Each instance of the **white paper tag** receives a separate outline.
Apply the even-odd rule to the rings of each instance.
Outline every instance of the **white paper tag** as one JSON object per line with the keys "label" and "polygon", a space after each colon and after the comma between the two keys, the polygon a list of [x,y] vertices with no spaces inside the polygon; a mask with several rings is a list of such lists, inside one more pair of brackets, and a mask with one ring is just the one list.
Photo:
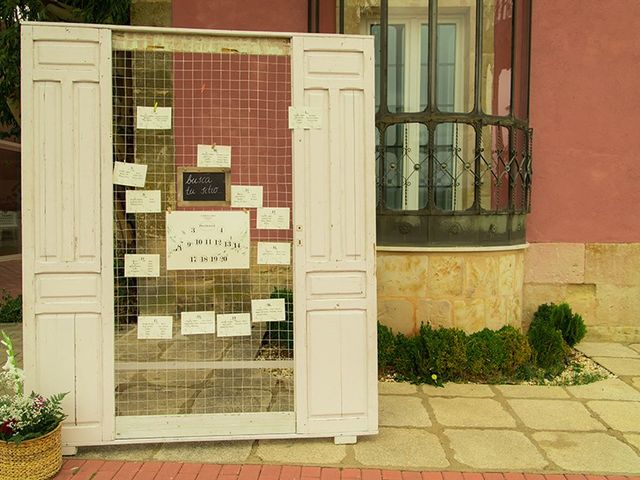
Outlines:
{"label": "white paper tag", "polygon": [[215,333],[215,311],[200,311],[198,312],[181,312],[181,335],[204,334],[211,334]]}
{"label": "white paper tag", "polygon": [[262,207],[263,203],[263,186],[258,186],[231,185],[231,207],[257,208]]}
{"label": "white paper tag", "polygon": [[221,314],[217,315],[217,333],[218,337],[249,336],[251,335],[251,317],[249,313],[242,313],[240,314]]}
{"label": "white paper tag", "polygon": [[149,129],[166,130],[171,129],[172,117],[172,111],[171,107],[144,107],[140,106],[136,108],[137,116],[136,129]]}
{"label": "white paper tag", "polygon": [[308,107],[297,108],[290,106],[288,111],[289,129],[322,129],[322,110]]}
{"label": "white paper tag", "polygon": [[256,229],[289,229],[290,221],[290,208],[258,208],[257,212]]}
{"label": "white paper tag", "polygon": [[257,249],[257,264],[266,264],[291,265],[291,247],[289,242],[258,242]]}
{"label": "white paper tag", "polygon": [[231,146],[217,145],[209,145],[197,144],[197,167],[214,167],[231,168]]}
{"label": "white paper tag", "polygon": [[125,268],[125,277],[159,277],[159,268],[160,260],[158,254],[125,254],[124,258]]}
{"label": "white paper tag", "polygon": [[161,194],[160,190],[128,190],[125,192],[126,198],[126,213],[157,213],[161,211]]}
{"label": "white paper tag", "polygon": [[137,331],[137,339],[171,339],[172,337],[173,316],[138,316]]}
{"label": "white paper tag", "polygon": [[128,163],[116,161],[114,162],[113,177],[113,183],[119,185],[135,187],[144,187],[146,181],[147,165],[131,163]]}
{"label": "white paper tag", "polygon": [[251,301],[252,307],[252,320],[255,324],[257,322],[280,321],[285,321],[286,317],[285,310],[285,300],[282,298],[278,299],[259,299]]}

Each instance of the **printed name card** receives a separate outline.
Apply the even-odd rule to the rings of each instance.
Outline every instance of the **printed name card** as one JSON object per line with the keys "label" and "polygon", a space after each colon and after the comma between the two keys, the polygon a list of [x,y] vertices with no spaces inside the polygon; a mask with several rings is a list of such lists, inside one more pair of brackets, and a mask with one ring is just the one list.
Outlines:
{"label": "printed name card", "polygon": [[137,331],[137,339],[171,339],[172,337],[173,316],[138,316]]}
{"label": "printed name card", "polygon": [[285,300],[281,298],[279,299],[267,299],[253,300],[251,301],[252,309],[252,321],[254,322],[285,321],[286,317],[285,310]]}
{"label": "printed name card", "polygon": [[322,129],[322,111],[318,109],[314,109],[307,107],[298,108],[290,106],[288,111],[289,115],[288,119],[289,121],[289,129]]}
{"label": "printed name card", "polygon": [[147,165],[128,163],[116,161],[114,162],[113,179],[113,183],[119,185],[135,187],[144,187],[146,179]]}
{"label": "printed name card", "polygon": [[160,260],[158,254],[125,254],[124,258],[125,266],[125,277],[159,277],[159,268]]}
{"label": "printed name card", "polygon": [[166,130],[171,129],[172,113],[171,107],[144,107],[140,106],[136,108],[137,120],[136,125],[137,129],[149,129]]}
{"label": "printed name card", "polygon": [[290,265],[291,261],[291,250],[290,243],[286,242],[258,242],[257,249],[257,264],[267,264]]}
{"label": "printed name card", "polygon": [[201,311],[197,312],[181,312],[181,335],[206,334],[211,334],[215,333],[215,312],[211,311]]}
{"label": "printed name card", "polygon": [[217,315],[217,331],[218,337],[251,336],[251,317],[249,313],[242,313],[240,314],[221,314]]}
{"label": "printed name card", "polygon": [[207,145],[197,144],[197,167],[216,167],[231,168],[231,146],[217,145]]}
{"label": "printed name card", "polygon": [[290,208],[259,208],[257,212],[256,229],[289,229],[290,221]]}
{"label": "printed name card", "polygon": [[231,207],[257,208],[262,207],[263,203],[263,186],[258,186],[231,185]]}
{"label": "printed name card", "polygon": [[126,198],[126,213],[157,213],[161,211],[161,194],[160,190],[128,190],[125,192]]}

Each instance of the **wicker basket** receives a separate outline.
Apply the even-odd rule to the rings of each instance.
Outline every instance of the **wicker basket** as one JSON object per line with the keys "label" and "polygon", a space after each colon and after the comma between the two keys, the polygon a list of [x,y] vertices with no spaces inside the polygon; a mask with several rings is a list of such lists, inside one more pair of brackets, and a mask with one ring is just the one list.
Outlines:
{"label": "wicker basket", "polygon": [[62,463],[61,432],[61,423],[53,431],[44,436],[17,444],[9,442],[0,441],[0,480],[45,480],[51,478],[60,470]]}

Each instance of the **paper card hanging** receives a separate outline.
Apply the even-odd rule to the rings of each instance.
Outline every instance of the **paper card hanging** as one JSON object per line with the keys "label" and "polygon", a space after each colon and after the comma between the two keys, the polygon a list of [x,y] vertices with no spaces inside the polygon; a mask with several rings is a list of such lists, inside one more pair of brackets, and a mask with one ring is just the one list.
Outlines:
{"label": "paper card hanging", "polygon": [[136,110],[136,129],[147,129],[166,130],[171,129],[172,119],[172,111],[171,107],[148,107],[138,106]]}
{"label": "paper card hanging", "polygon": [[144,187],[146,181],[147,165],[114,161],[113,178],[113,184],[134,187]]}
{"label": "paper card hanging", "polygon": [[161,194],[160,190],[128,190],[125,192],[126,198],[126,213],[157,213],[161,211]]}
{"label": "paper card hanging", "polygon": [[289,229],[290,223],[290,208],[259,208],[257,211],[256,227],[259,229]]}
{"label": "paper card hanging", "polygon": [[158,277],[159,275],[160,256],[157,254],[124,254],[124,271],[125,277]]}
{"label": "paper card hanging", "polygon": [[137,329],[137,339],[172,339],[173,316],[138,316]]}
{"label": "paper card hanging", "polygon": [[251,336],[251,315],[248,313],[240,313],[238,314],[220,314],[216,316],[217,332],[218,337]]}
{"label": "paper card hanging", "polygon": [[285,299],[281,298],[273,299],[255,299],[251,300],[252,310],[252,322],[256,323],[260,322],[279,321],[286,321]]}
{"label": "paper card hanging", "polygon": [[206,334],[211,334],[215,333],[215,311],[196,311],[194,312],[181,312],[181,335]]}
{"label": "paper card hanging", "polygon": [[291,244],[288,242],[258,242],[257,249],[257,264],[262,264],[291,265]]}
{"label": "paper card hanging", "polygon": [[207,145],[197,144],[197,167],[212,167],[231,168],[231,146],[221,145]]}
{"label": "paper card hanging", "polygon": [[263,206],[263,186],[258,186],[232,185],[231,188],[231,206],[241,208],[258,208]]}

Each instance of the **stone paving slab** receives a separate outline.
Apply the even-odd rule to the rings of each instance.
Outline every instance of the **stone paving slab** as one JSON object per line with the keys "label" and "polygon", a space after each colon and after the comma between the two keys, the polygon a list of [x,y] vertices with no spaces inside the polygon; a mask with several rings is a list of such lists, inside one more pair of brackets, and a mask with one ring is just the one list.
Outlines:
{"label": "stone paving slab", "polygon": [[444,468],[449,466],[448,460],[437,436],[424,430],[415,429],[381,428],[379,434],[375,437],[365,437],[361,439],[352,447],[355,454],[355,460],[364,466],[393,467],[416,469],[417,468]]}
{"label": "stone paving slab", "polygon": [[601,419],[611,427],[622,432],[640,432],[640,402],[603,401],[590,401],[586,403]]}
{"label": "stone paving slab", "polygon": [[505,397],[512,398],[533,398],[556,399],[567,399],[569,396],[564,387],[556,386],[521,385],[496,385],[495,388],[501,392]]}
{"label": "stone paving slab", "polygon": [[217,463],[242,463],[248,460],[253,445],[253,441],[223,441],[221,442],[199,442],[177,443],[168,443],[162,444],[161,448],[153,454],[153,459],[161,461],[169,461]]}
{"label": "stone paving slab", "polygon": [[379,424],[382,426],[403,426],[428,427],[432,425],[430,418],[420,398],[407,396],[393,395],[385,395],[379,397]]}
{"label": "stone paving slab", "polygon": [[507,402],[527,427],[537,430],[589,431],[596,430],[605,430],[605,426],[600,422],[591,416],[590,412],[578,401],[560,400],[552,400],[512,399]]}
{"label": "stone paving slab", "polygon": [[627,442],[633,446],[640,452],[640,434],[632,433],[626,433],[628,434],[624,434],[624,438]]}
{"label": "stone paving slab", "polygon": [[448,429],[443,432],[448,439],[456,460],[469,467],[476,469],[487,469],[512,471],[521,470],[536,470],[544,468],[548,463],[532,443],[523,433],[511,430]]}
{"label": "stone paving slab", "polygon": [[637,351],[623,344],[615,342],[581,342],[574,347],[589,357],[607,357],[630,358],[640,358],[640,353]]}
{"label": "stone paving slab", "polygon": [[600,357],[593,357],[594,362],[595,361],[613,373],[620,376],[640,376],[640,359],[630,358]]}
{"label": "stone paving slab", "polygon": [[574,397],[582,399],[602,399],[615,400],[640,401],[640,392],[619,379],[607,379],[596,382],[590,384],[573,386],[566,387],[566,391],[570,392]]}
{"label": "stone paving slab", "polygon": [[380,395],[409,395],[418,393],[418,388],[417,386],[407,382],[378,382],[378,391]]}
{"label": "stone paving slab", "polygon": [[448,383],[441,387],[437,387],[430,385],[422,385],[423,392],[428,396],[431,397],[443,396],[441,397],[492,397],[495,395],[490,386],[479,384],[464,384]]}
{"label": "stone paving slab", "polygon": [[635,377],[631,379],[632,384],[634,387],[635,388],[640,391],[640,377]]}
{"label": "stone paving slab", "polygon": [[578,433],[566,432],[538,432],[533,434],[533,438],[548,457],[552,461],[561,469],[574,472],[637,474],[640,470],[640,456],[631,447],[612,436],[606,433],[600,433],[582,432]]}
{"label": "stone paving slab", "polygon": [[454,427],[491,427],[495,428],[504,427],[514,428],[517,424],[513,418],[498,401],[492,399],[478,398],[429,398],[428,401],[432,408],[437,422],[445,426]]}
{"label": "stone paving slab", "polygon": [[258,446],[253,454],[266,463],[298,463],[314,465],[329,465],[340,464],[346,457],[346,445],[335,445],[332,438],[324,439],[302,439],[294,441],[284,440],[268,440],[260,441]]}

